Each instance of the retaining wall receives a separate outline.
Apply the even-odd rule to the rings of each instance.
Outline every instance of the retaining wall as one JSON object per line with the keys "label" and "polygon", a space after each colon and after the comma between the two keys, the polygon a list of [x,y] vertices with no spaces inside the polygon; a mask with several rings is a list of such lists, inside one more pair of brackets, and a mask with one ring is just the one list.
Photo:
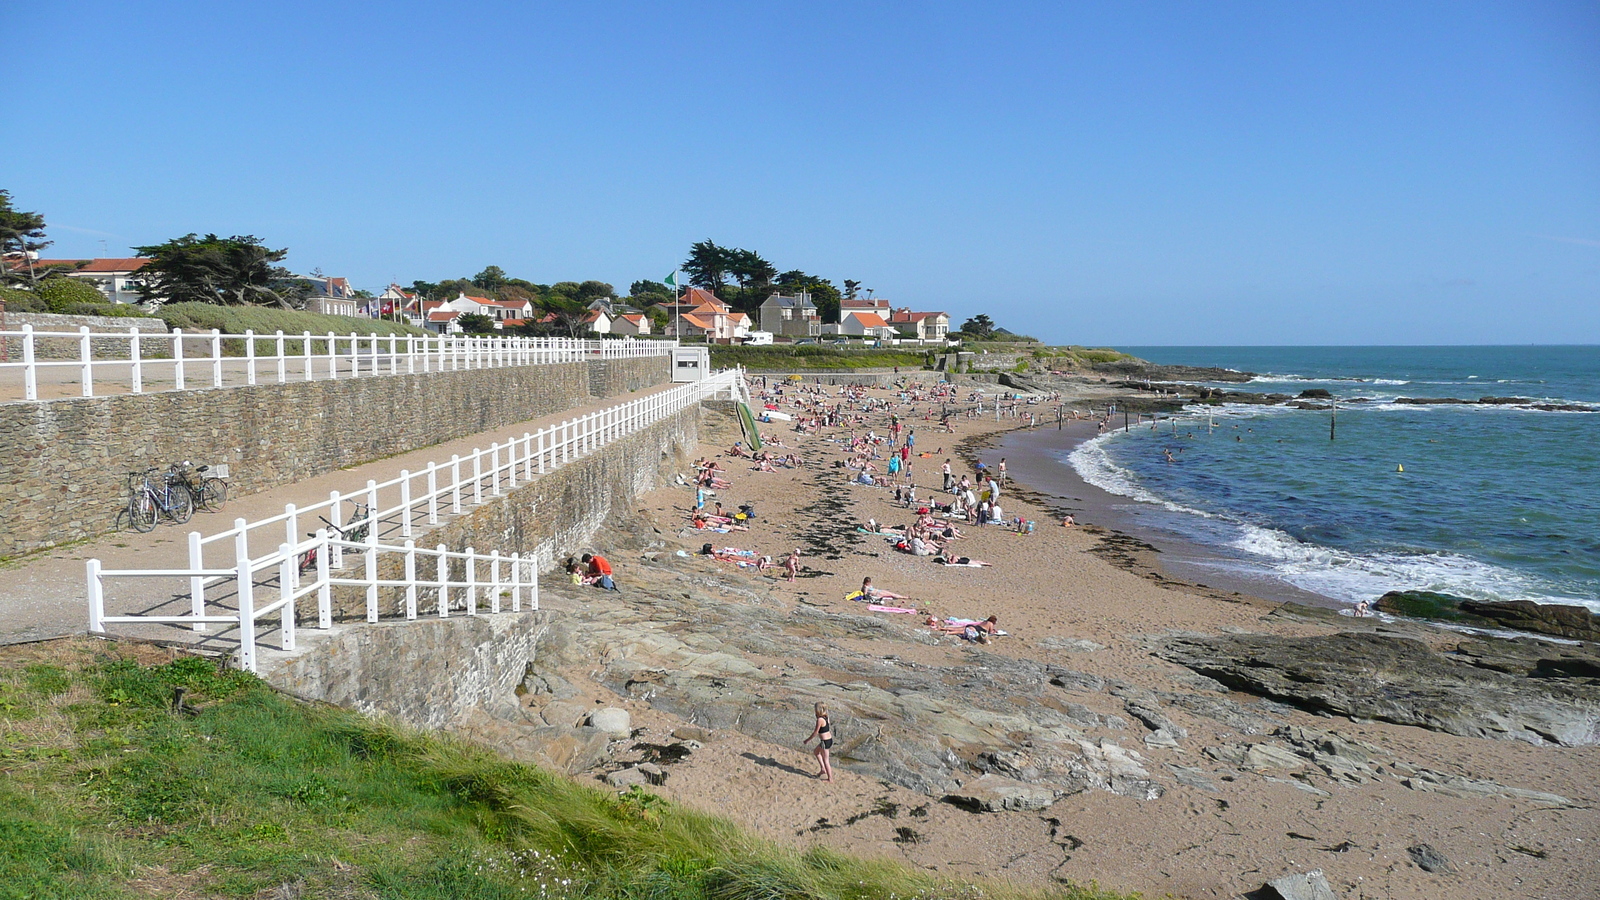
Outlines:
{"label": "retaining wall", "polygon": [[496,429],[670,380],[667,358],[657,357],[266,385],[0,404],[0,558],[111,531],[124,501],[126,473],[181,460],[230,465],[232,495],[248,494],[332,470]]}
{"label": "retaining wall", "polygon": [[[419,590],[419,620],[373,625],[349,621],[365,615],[365,589],[344,587],[334,592],[335,618],[348,622],[326,638],[307,628],[298,633],[305,648],[295,655],[270,661],[266,677],[274,684],[299,694],[368,712],[381,711],[417,727],[442,728],[473,707],[505,701],[535,655],[535,647],[549,623],[550,612],[468,617],[458,611],[441,621],[432,591]],[[583,553],[609,518],[631,514],[641,497],[687,466],[698,441],[701,415],[727,415],[693,407],[553,471],[418,538],[420,544],[533,555],[538,569],[550,571],[554,560]],[[404,589],[394,588],[380,593],[380,615],[387,617],[403,614]],[[385,555],[379,578],[402,577],[403,560]],[[362,566],[361,556],[347,553],[345,566]],[[627,590],[626,569],[617,571],[619,585]],[[480,597],[479,609],[487,613],[489,599]]]}
{"label": "retaining wall", "polygon": [[[115,333],[126,335],[130,329],[136,329],[143,335],[165,335],[169,330],[162,319],[147,317],[113,317],[7,312],[4,316],[4,330],[20,330],[23,325],[30,325],[37,331],[60,332],[74,332],[87,325],[92,333]],[[74,360],[82,357],[79,338],[35,338],[35,358],[41,360]],[[129,359],[127,339],[106,338],[91,339],[93,359]],[[0,338],[4,350],[11,360],[20,362],[23,352],[22,337]],[[145,356],[153,356],[146,347]]]}

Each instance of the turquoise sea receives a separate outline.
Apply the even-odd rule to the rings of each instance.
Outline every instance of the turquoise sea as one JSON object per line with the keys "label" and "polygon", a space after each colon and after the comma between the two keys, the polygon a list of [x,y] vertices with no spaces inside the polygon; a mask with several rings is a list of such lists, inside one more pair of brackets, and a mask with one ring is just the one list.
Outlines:
{"label": "turquoise sea", "polygon": [[[1079,446],[1063,459],[1095,486],[1142,503],[1147,523],[1216,552],[1215,566],[1273,578],[1348,604],[1395,589],[1428,589],[1481,599],[1580,602],[1600,612],[1600,346],[1525,347],[1131,347],[1126,351],[1158,363],[1215,366],[1259,373],[1251,384],[1221,386],[1263,393],[1325,389],[1338,398],[1335,437],[1330,440],[1330,411],[1251,406],[1191,407],[1184,415],[1103,436]],[[1491,396],[1583,407],[1582,411],[1539,411],[1527,404],[1414,406],[1393,402],[1400,397],[1453,397],[1473,400]]]}

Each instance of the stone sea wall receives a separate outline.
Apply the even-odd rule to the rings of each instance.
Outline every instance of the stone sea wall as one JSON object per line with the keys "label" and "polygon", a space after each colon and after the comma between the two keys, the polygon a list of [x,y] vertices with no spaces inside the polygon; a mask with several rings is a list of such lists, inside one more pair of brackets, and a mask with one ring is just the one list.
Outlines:
{"label": "stone sea wall", "polygon": [[666,358],[646,358],[196,390],[190,391],[0,404],[0,558],[111,531],[123,503],[125,473],[182,460],[229,465],[232,495],[248,494],[329,471],[511,425],[611,396],[623,400],[630,391],[668,382],[670,371]]}
{"label": "stone sea wall", "polygon": [[[380,711],[417,727],[438,728],[451,724],[476,706],[506,704],[549,625],[548,612],[468,618],[459,608],[447,619],[438,618],[434,593],[420,590],[418,621],[372,625],[357,622],[339,626],[339,632],[324,639],[302,630],[307,650],[268,667],[268,681],[297,694],[370,712]],[[552,570],[554,562],[583,553],[603,525],[627,519],[641,497],[686,466],[699,438],[700,408],[694,407],[553,471],[426,534],[418,543],[534,555],[539,569]],[[334,591],[335,617],[347,621],[365,614],[364,591],[348,588]],[[380,598],[380,613],[387,617],[403,610],[403,590],[390,588]],[[378,576],[385,579],[401,577],[402,560],[386,558]],[[479,597],[479,610],[488,611],[488,597]],[[359,557],[347,557],[347,565],[360,565]],[[626,573],[618,573],[626,589]]]}

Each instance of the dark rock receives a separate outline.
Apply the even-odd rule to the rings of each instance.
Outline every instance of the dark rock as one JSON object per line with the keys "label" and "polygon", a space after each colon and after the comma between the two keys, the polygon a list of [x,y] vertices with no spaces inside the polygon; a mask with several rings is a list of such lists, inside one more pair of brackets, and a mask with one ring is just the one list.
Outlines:
{"label": "dark rock", "polygon": [[1421,843],[1407,848],[1408,854],[1415,863],[1425,871],[1434,874],[1451,874],[1455,872],[1455,868],[1446,857],[1434,848],[1425,843]]}
{"label": "dark rock", "polygon": [[1525,600],[1501,602],[1488,602],[1465,600],[1458,605],[1462,612],[1492,621],[1506,628],[1587,641],[1600,641],[1600,619],[1586,607],[1577,605],[1540,604]]}
{"label": "dark rock", "polygon": [[1302,390],[1298,396],[1301,399],[1332,399],[1333,395],[1330,391],[1320,388]]}
{"label": "dark rock", "polygon": [[1458,735],[1580,746],[1600,743],[1600,692],[1589,686],[1550,679],[1522,677],[1489,670],[1437,654],[1420,641],[1377,634],[1342,633],[1328,636],[1294,637],[1255,635],[1174,638],[1163,644],[1159,655],[1239,690],[1251,692],[1310,711],[1414,725]]}
{"label": "dark rock", "polygon": [[1454,405],[1471,404],[1475,401],[1457,398],[1415,398],[1401,397],[1394,400],[1396,404],[1417,405]]}
{"label": "dark rock", "polygon": [[1517,397],[1507,397],[1485,396],[1479,398],[1477,403],[1487,405],[1526,405],[1533,402],[1531,398]]}
{"label": "dark rock", "polygon": [[1375,605],[1378,610],[1392,614],[1420,619],[1457,622],[1463,620],[1460,606],[1467,598],[1431,591],[1412,590],[1408,591],[1391,591],[1378,598]]}
{"label": "dark rock", "polygon": [[1286,875],[1266,884],[1261,891],[1254,895],[1264,900],[1338,900],[1336,896],[1321,870],[1313,870],[1302,874]]}

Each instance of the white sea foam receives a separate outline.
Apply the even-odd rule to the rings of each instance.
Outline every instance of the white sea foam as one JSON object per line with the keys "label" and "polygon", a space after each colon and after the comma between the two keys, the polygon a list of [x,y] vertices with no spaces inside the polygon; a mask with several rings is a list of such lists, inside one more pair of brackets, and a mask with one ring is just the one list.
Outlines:
{"label": "white sea foam", "polygon": [[[1206,519],[1232,532],[1231,547],[1242,554],[1245,565],[1311,592],[1353,604],[1363,599],[1370,600],[1392,590],[1427,590],[1480,600],[1528,599],[1539,603],[1583,604],[1600,614],[1600,601],[1553,595],[1534,580],[1512,571],[1454,553],[1409,553],[1387,552],[1359,554],[1305,542],[1277,529],[1258,526],[1172,502],[1144,487],[1137,474],[1113,462],[1105,446],[1116,434],[1106,434],[1080,444],[1066,459],[1084,481],[1109,493],[1157,506],[1172,512]],[[1241,407],[1240,411],[1258,411],[1259,407]],[[1218,566],[1227,567],[1228,563],[1218,559]]]}

